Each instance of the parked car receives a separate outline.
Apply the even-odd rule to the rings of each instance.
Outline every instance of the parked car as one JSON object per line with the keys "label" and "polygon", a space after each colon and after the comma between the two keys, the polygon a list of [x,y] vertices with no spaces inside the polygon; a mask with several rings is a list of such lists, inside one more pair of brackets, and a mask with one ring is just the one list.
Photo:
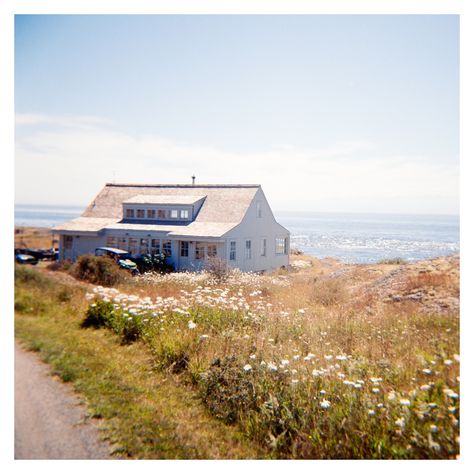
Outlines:
{"label": "parked car", "polygon": [[45,249],[19,248],[15,248],[15,254],[31,255],[38,260],[57,260],[59,254],[57,249]]}
{"label": "parked car", "polygon": [[15,255],[15,261],[20,264],[29,264],[34,265],[38,264],[38,259],[31,255],[23,254],[19,253]]}
{"label": "parked car", "polygon": [[120,267],[130,271],[133,273],[138,273],[137,265],[131,258],[131,254],[125,250],[109,247],[100,247],[95,249],[95,256],[107,256],[114,259],[114,260]]}

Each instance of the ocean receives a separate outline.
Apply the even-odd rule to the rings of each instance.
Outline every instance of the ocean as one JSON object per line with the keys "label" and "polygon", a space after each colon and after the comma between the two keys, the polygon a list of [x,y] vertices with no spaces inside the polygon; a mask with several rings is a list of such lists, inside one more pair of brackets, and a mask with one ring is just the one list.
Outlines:
{"label": "ocean", "polygon": [[[401,258],[408,261],[414,261],[452,254],[459,252],[459,216],[439,215],[366,214],[279,212],[275,211],[275,216],[279,223],[286,227],[291,232],[291,247],[302,250],[306,254],[320,258],[334,257],[346,262],[359,263],[370,263],[389,258]],[[61,206],[15,205],[15,226],[51,227],[79,216],[84,211],[84,206]]]}

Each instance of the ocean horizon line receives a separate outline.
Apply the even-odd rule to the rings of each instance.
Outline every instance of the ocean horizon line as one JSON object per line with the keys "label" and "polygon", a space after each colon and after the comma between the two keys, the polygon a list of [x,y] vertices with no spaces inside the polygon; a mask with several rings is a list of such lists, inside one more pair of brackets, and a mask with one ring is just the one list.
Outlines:
{"label": "ocean horizon line", "polygon": [[[460,213],[432,212],[416,212],[400,211],[396,212],[366,211],[362,210],[358,211],[346,211],[342,210],[338,211],[311,210],[274,209],[274,214],[283,214],[306,215],[314,214],[331,215],[347,215],[362,216],[362,215],[379,216],[434,216],[456,218],[460,219]],[[60,204],[42,203],[38,204],[28,203],[18,203],[14,202],[14,207],[24,209],[32,208],[63,209],[86,209],[90,203],[84,204]]]}

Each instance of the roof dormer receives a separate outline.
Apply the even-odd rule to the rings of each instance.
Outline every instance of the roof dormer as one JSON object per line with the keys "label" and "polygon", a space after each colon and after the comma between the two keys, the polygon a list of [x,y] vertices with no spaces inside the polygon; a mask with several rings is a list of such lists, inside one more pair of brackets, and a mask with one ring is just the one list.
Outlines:
{"label": "roof dormer", "polygon": [[137,195],[123,201],[123,220],[128,222],[171,223],[176,223],[185,224],[193,221],[197,215],[206,197],[204,194],[199,196],[193,195]]}

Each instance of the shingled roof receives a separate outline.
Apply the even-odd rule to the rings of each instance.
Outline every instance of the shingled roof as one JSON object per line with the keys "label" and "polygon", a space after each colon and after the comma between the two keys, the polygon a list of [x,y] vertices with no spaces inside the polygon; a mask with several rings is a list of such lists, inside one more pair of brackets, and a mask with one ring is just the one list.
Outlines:
{"label": "shingled roof", "polygon": [[[119,184],[107,183],[79,218],[56,227],[55,230],[62,231],[99,230],[100,222],[109,229],[120,228],[125,225],[138,230],[163,231],[168,232],[172,235],[181,235],[209,237],[219,237],[241,222],[260,185],[210,185],[158,184],[154,185],[142,184]],[[178,201],[185,201],[199,197],[205,197],[204,202],[195,220],[188,225],[172,226],[174,225],[159,226],[145,223],[135,224],[124,224],[120,222],[123,216],[123,202],[136,199],[144,203],[148,195],[151,203],[160,201],[160,195],[163,201],[170,201],[170,196],[175,196]]]}

